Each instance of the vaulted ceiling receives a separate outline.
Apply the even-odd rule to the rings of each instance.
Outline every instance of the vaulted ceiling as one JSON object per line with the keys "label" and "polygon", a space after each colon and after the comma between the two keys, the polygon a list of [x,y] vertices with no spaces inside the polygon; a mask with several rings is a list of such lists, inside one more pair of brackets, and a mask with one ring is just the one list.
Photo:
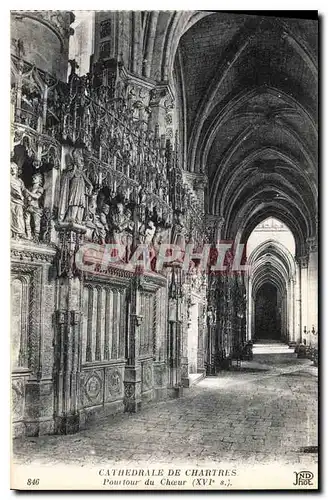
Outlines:
{"label": "vaulted ceiling", "polygon": [[318,22],[311,20],[274,18],[240,14],[216,13],[207,12],[181,36],[175,60],[175,72],[179,74],[182,85],[184,136],[186,144],[186,166],[189,171],[206,173],[208,177],[208,213],[222,215],[225,220],[225,237],[231,237],[238,233],[246,237],[262,219],[271,216],[276,217],[285,222],[294,234],[299,254],[304,251],[307,238],[315,235],[317,206],[318,76],[317,60]]}

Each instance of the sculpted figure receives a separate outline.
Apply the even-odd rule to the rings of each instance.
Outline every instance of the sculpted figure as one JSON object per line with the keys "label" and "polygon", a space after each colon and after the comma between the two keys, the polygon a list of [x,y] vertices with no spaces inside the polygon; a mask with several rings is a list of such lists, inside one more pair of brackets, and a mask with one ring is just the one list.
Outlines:
{"label": "sculpted figure", "polygon": [[85,175],[82,169],[83,167],[83,159],[81,154],[76,151],[74,151],[72,156],[64,173],[62,179],[58,216],[60,221],[81,223],[83,219],[87,200],[86,198],[87,184],[89,189],[92,189],[92,185],[88,178]]}
{"label": "sculpted figure", "polygon": [[185,247],[185,222],[182,213],[178,213],[175,218],[175,222],[173,226],[172,243],[179,246],[184,249]]}
{"label": "sculpted figure", "polygon": [[116,209],[112,215],[112,225],[113,237],[114,243],[124,245],[126,249],[126,255],[129,256],[130,252],[131,242],[132,244],[133,226],[132,215],[130,210],[124,210],[124,205],[121,203],[117,203]]}
{"label": "sculpted figure", "polygon": [[170,242],[170,235],[171,227],[169,224],[165,223],[165,224],[160,226],[160,225],[157,226],[153,240],[155,250],[156,250],[157,253],[161,244],[169,244]]}
{"label": "sculpted figure", "polygon": [[109,205],[105,203],[102,207],[100,212],[96,216],[95,222],[96,226],[96,233],[100,244],[104,244],[106,240],[108,234],[109,228],[108,221],[108,217],[110,210],[110,209]]}
{"label": "sculpted figure", "polygon": [[88,211],[87,219],[93,223],[95,224],[96,222],[97,201],[98,193],[99,190],[94,188],[89,198]]}
{"label": "sculpted figure", "polygon": [[148,223],[148,225],[145,232],[145,236],[144,241],[146,245],[151,245],[153,241],[154,236],[156,231],[156,227],[153,221],[151,219]]}
{"label": "sculpted figure", "polygon": [[[33,174],[32,183],[32,187],[30,191],[26,189],[26,202],[25,219],[26,233],[28,238],[31,239],[34,235],[34,238],[38,239],[40,234],[40,226],[42,211],[40,204],[42,195],[44,191],[43,186],[43,179],[41,173]],[[32,236],[31,220],[33,225],[33,234]]]}
{"label": "sculpted figure", "polygon": [[11,162],[11,231],[13,237],[25,237],[25,228],[23,207],[24,205],[24,194],[26,189],[22,180],[18,176],[18,166],[15,162]]}
{"label": "sculpted figure", "polygon": [[156,227],[153,221],[151,219],[147,224],[143,223],[141,225],[139,231],[140,242],[143,244],[151,246],[156,232]]}

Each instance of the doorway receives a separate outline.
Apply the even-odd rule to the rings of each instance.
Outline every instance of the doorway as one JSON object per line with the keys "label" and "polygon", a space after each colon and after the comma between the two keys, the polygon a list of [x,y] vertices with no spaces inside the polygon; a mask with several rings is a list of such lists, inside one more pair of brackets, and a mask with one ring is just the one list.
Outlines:
{"label": "doorway", "polygon": [[255,303],[255,339],[277,340],[277,341],[281,339],[281,325],[280,314],[278,306],[278,298],[277,289],[272,283],[264,283],[257,292]]}

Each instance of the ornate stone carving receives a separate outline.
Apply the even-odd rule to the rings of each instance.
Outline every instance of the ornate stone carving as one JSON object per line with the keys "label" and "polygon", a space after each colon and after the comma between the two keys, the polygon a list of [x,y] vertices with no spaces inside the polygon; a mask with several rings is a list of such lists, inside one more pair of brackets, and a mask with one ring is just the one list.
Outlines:
{"label": "ornate stone carving", "polygon": [[309,257],[308,255],[304,255],[302,256],[298,256],[296,259],[299,264],[301,268],[307,268],[308,266]]}
{"label": "ornate stone carving", "polygon": [[23,238],[39,240],[41,219],[43,212],[42,202],[43,192],[43,176],[39,173],[34,174],[32,178],[32,186],[28,191],[19,175],[19,171],[18,166],[15,162],[11,162],[11,232],[13,238]]}
{"label": "ornate stone carving", "polygon": [[24,415],[24,405],[25,389],[25,385],[24,380],[20,379],[12,379],[12,412],[13,420],[16,421],[22,419]]}
{"label": "ornate stone carving", "polygon": [[131,382],[124,382],[124,393],[125,397],[129,400],[133,399],[135,394],[135,384]]}
{"label": "ornate stone carving", "polygon": [[109,391],[112,396],[113,396],[117,395],[121,393],[122,386],[122,382],[121,373],[116,369],[114,369],[109,371],[108,376]]}
{"label": "ornate stone carving", "polygon": [[59,233],[59,249],[57,257],[57,266],[58,276],[71,278],[75,276],[80,276],[80,270],[75,263],[75,256],[81,245],[85,229],[81,226],[77,226],[71,223],[63,223],[57,226]]}
{"label": "ornate stone carving", "polygon": [[108,203],[104,203],[98,213],[94,215],[94,230],[93,234],[92,239],[100,244],[104,243],[108,240],[109,230],[109,226],[108,219],[110,212],[110,207]]}
{"label": "ornate stone carving", "polygon": [[66,169],[63,173],[61,181],[60,198],[58,210],[58,221],[71,222],[81,224],[84,218],[87,205],[87,194],[92,191],[93,187],[91,183],[83,171],[84,162],[81,151],[74,150],[71,157],[68,156],[66,160]]}
{"label": "ornate stone carving", "polygon": [[18,166],[15,162],[11,162],[11,225],[11,229],[12,237],[25,237],[24,208],[24,194],[26,190],[25,186],[23,182],[18,176]]}
{"label": "ornate stone carving", "polygon": [[311,237],[313,238],[308,238],[307,241],[308,251],[311,252],[317,252],[318,250],[318,242],[316,237]]}
{"label": "ornate stone carving", "polygon": [[111,230],[114,243],[122,245],[126,248],[126,257],[129,257],[133,238],[134,224],[132,220],[132,214],[131,210],[127,207],[125,207],[123,203],[119,202],[116,206],[112,213],[110,218]]}
{"label": "ornate stone carving", "polygon": [[26,189],[25,193],[27,205],[25,211],[25,221],[27,238],[30,239],[34,238],[38,240],[40,235],[40,231],[42,211],[41,200],[43,193],[43,178],[41,174],[38,173],[33,175],[32,180],[32,187],[30,191]]}
{"label": "ornate stone carving", "polygon": [[94,372],[86,379],[86,380],[84,388],[85,394],[87,398],[90,402],[95,402],[98,398],[100,395],[102,388],[103,383],[98,373]]}
{"label": "ornate stone carving", "polygon": [[149,364],[145,364],[143,367],[143,376],[142,381],[143,387],[143,391],[149,390],[152,386],[153,378],[152,370],[152,366]]}

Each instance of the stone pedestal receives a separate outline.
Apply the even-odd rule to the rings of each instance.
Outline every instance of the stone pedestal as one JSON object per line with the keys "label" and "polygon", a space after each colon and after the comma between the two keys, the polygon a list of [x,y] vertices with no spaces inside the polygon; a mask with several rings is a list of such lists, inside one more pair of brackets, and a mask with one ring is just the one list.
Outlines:
{"label": "stone pedestal", "polygon": [[183,396],[183,387],[181,386],[177,386],[175,387],[168,387],[167,390],[167,396],[172,399],[178,398]]}
{"label": "stone pedestal", "polygon": [[184,356],[182,356],[181,359],[181,382],[183,387],[189,387],[188,367],[188,358]]}

